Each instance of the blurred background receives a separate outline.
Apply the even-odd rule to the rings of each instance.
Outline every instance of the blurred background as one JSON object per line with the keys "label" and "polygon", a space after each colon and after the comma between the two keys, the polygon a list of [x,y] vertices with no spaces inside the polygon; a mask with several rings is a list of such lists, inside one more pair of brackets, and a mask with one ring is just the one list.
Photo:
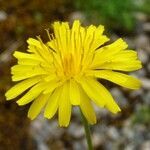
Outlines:
{"label": "blurred background", "polygon": [[87,150],[86,143],[84,136],[84,130],[82,126],[78,109],[74,107],[70,125],[68,128],[59,128],[57,124],[57,117],[51,120],[44,119],[42,114],[35,120],[31,122],[26,116],[29,105],[21,107],[18,107],[14,101],[8,102],[5,101],[4,93],[15,83],[11,83],[10,67],[16,63],[16,59],[12,57],[13,50],[25,51],[27,47],[26,41],[28,37],[35,37],[40,34],[44,40],[48,39],[45,31],[48,27],[51,30],[50,24],[54,21],[58,20],[71,22],[75,19],[79,19],[83,25],[95,24],[94,25],[104,24],[106,29],[105,34],[110,37],[113,41],[121,36],[128,44],[130,49],[135,49],[138,53],[139,57],[143,64],[143,69],[142,69],[131,74],[137,76],[143,83],[142,88],[136,91],[132,91],[115,85],[105,81],[102,81],[112,94],[122,109],[121,113],[117,115],[113,115],[104,109],[95,108],[97,114],[98,122],[97,124],[91,127],[92,133],[92,138],[95,150],[150,150],[150,0],[84,0],[10,0],[0,0],[0,150]]}

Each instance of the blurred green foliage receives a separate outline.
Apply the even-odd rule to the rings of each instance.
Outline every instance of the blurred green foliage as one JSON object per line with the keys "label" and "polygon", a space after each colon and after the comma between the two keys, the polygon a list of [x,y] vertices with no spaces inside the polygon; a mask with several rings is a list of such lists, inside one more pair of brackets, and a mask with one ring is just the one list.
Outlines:
{"label": "blurred green foliage", "polygon": [[143,6],[142,4],[139,8],[138,6],[139,11],[141,11],[150,15],[150,0],[142,0],[144,1]]}
{"label": "blurred green foliage", "polygon": [[79,10],[86,14],[88,20],[98,23],[101,23],[108,27],[108,28],[115,29],[130,31],[131,31],[134,29],[136,21],[134,14],[138,11],[141,11],[145,13],[150,13],[150,2],[147,2],[150,0],[142,0],[144,1],[136,0],[85,0],[76,0],[75,3],[75,8]]}
{"label": "blurred green foliage", "polygon": [[144,105],[140,107],[132,117],[132,120],[135,125],[135,123],[146,124],[150,124],[150,110],[149,106],[145,105]]}

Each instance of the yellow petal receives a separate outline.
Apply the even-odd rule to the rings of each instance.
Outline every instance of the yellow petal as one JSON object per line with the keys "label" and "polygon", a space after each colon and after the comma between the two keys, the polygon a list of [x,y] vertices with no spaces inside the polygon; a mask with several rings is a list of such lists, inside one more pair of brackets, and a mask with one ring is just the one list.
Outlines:
{"label": "yellow petal", "polygon": [[90,48],[91,50],[95,50],[102,45],[109,41],[109,38],[107,36],[101,35],[100,37],[96,39],[96,37],[94,40]]}
{"label": "yellow petal", "polygon": [[[96,48],[100,46],[109,40],[106,36],[102,36],[102,34],[98,39],[94,38],[93,37],[93,42],[90,42],[90,46],[89,49],[90,49],[87,54],[86,52],[82,60],[82,65],[84,68],[88,68],[86,67],[91,66],[92,63],[93,65],[93,53],[96,49]],[[102,60],[101,58],[101,61],[98,61],[98,65]],[[87,50],[87,47],[86,48]],[[95,62],[95,59],[94,60]]]}
{"label": "yellow petal", "polygon": [[80,93],[78,83],[75,83],[77,82],[71,79],[70,82],[70,93],[69,91],[70,95],[70,98],[72,106],[73,105],[79,105],[80,103]]}
{"label": "yellow petal", "polygon": [[96,67],[96,69],[104,69],[113,70],[128,71],[129,72],[130,71],[134,71],[139,69],[143,67],[142,66],[141,61],[137,60],[131,61],[112,61],[114,60],[111,61],[107,63],[101,64],[101,65]]}
{"label": "yellow petal", "polygon": [[[136,70],[141,68],[142,67],[141,63],[137,58],[137,52],[136,52],[132,50],[123,50],[125,51],[120,51],[120,52],[114,55],[108,56],[108,54],[105,55],[107,56],[101,55],[101,57],[103,56],[104,58],[101,58],[98,63],[98,59],[97,62],[95,60],[95,67],[93,68],[100,69],[108,69],[113,70],[111,69],[115,70],[130,71]],[[95,57],[97,57],[96,54]]]}
{"label": "yellow petal", "polygon": [[110,52],[110,55],[109,53],[105,53],[105,50],[103,54],[103,51],[98,53],[95,53],[95,55],[92,63],[91,66],[92,69],[106,69],[115,70],[128,71],[132,71],[140,69],[142,67],[141,63],[142,62],[137,59],[137,52],[136,52],[132,50],[122,50],[124,51],[119,51],[119,52],[115,54]]}
{"label": "yellow petal", "polygon": [[32,120],[36,118],[39,114],[41,110],[45,105],[50,95],[48,94],[49,95],[45,95],[41,94],[36,100],[35,98],[35,102],[34,100],[30,107],[28,113],[28,117]]}
{"label": "yellow petal", "polygon": [[30,77],[34,77],[34,76],[46,74],[46,72],[42,67],[38,66],[21,65],[16,65],[12,67],[11,70],[12,75],[13,73],[12,80],[15,81],[19,81]]}
{"label": "yellow petal", "polygon": [[59,102],[58,104],[60,97],[61,91],[61,87],[58,88],[57,87],[50,97],[47,105],[46,106],[44,113],[44,117],[48,118],[49,119],[53,117],[57,110],[59,105]]}
{"label": "yellow petal", "polygon": [[32,86],[40,81],[42,79],[39,77],[35,77],[33,78],[27,79],[15,85],[10,89],[9,89],[5,95],[8,101],[9,100],[10,100],[16,97]]}
{"label": "yellow petal", "polygon": [[30,49],[27,51],[35,53],[37,55],[42,59],[49,64],[50,63],[52,62],[53,58],[51,52],[48,48],[47,45],[44,44],[40,38],[39,36],[38,39],[39,40],[32,39],[34,38],[29,38],[27,41],[29,45],[28,48]]}
{"label": "yellow petal", "polygon": [[80,89],[81,97],[80,107],[82,111],[83,114],[86,118],[90,124],[95,124],[96,122],[96,116],[93,108],[89,98],[87,95],[83,90],[84,89]]}
{"label": "yellow petal", "polygon": [[35,46],[36,47],[41,48],[41,45],[39,41],[33,38],[29,38],[27,41],[28,44],[31,45]]}
{"label": "yellow petal", "polygon": [[56,23],[55,21],[53,25],[54,33],[56,41],[55,44],[56,42],[55,46],[58,52],[60,53],[62,48],[62,45],[60,39],[60,31],[59,33],[60,30],[59,29],[61,26],[60,22],[56,21]]}
{"label": "yellow petal", "polygon": [[[30,54],[21,52],[15,51],[13,55],[14,55],[14,58],[15,56],[18,60],[18,64],[25,65],[49,65],[44,61],[46,60],[44,60],[38,55],[34,54]],[[51,60],[49,63],[50,65]]]}
{"label": "yellow petal", "polygon": [[78,45],[79,41],[79,35],[80,21],[79,20],[75,20],[73,23],[71,31],[71,38],[70,36],[71,40],[70,47],[71,45],[70,49],[71,53],[75,54],[76,50],[77,51],[79,50],[74,48],[76,47],[76,48],[81,46]]}
{"label": "yellow petal", "polygon": [[47,88],[45,89],[43,93],[46,94],[53,92],[53,90],[59,86],[60,86],[60,83],[56,80],[51,80],[53,81],[49,81],[48,84],[49,84]]}
{"label": "yellow petal", "polygon": [[95,51],[95,55],[93,61],[94,62],[90,65],[94,67],[95,66],[101,65],[103,63],[109,61],[110,58],[114,55],[115,55],[126,48],[127,48],[127,44],[121,39],[116,40],[114,43],[113,43],[109,45],[105,46],[102,47]]}
{"label": "yellow petal", "polygon": [[[65,53],[69,52],[68,51],[67,46],[67,41],[68,39],[67,34],[67,30],[69,30],[69,26],[68,23],[64,22],[63,22],[60,27],[59,30],[60,35],[59,36],[61,42],[62,48],[62,50],[61,51]],[[69,38],[70,38],[70,37],[69,36]]]}
{"label": "yellow petal", "polygon": [[52,74],[47,75],[49,76],[44,77],[44,80],[48,82],[54,80],[58,79],[57,78],[56,74],[50,73]]}
{"label": "yellow petal", "polygon": [[84,51],[86,54],[90,51],[90,47],[94,40],[95,40],[94,37],[94,33],[96,29],[97,28],[93,25],[90,25],[86,30],[86,34],[85,39],[83,45]]}
{"label": "yellow petal", "polygon": [[93,80],[92,81],[94,80],[91,78],[85,78],[87,77],[83,78],[77,81],[81,84],[81,85],[86,94],[91,98],[89,99],[92,99],[98,106],[103,107],[104,107],[105,103],[106,105],[106,100],[104,99],[103,101],[101,98],[101,92],[98,87],[96,82],[96,87],[95,85],[95,81],[94,84],[90,84],[92,83],[89,81]]}
{"label": "yellow petal", "polygon": [[137,79],[133,77],[122,73],[116,72],[109,70],[100,70],[98,71],[91,71],[89,74],[94,76],[98,78],[105,79],[120,85],[127,88],[134,89],[139,89],[141,85],[141,82]]}
{"label": "yellow petal", "polygon": [[80,80],[81,85],[86,93],[97,105],[101,107],[105,107],[110,111],[113,113],[116,113],[120,111],[120,109],[118,105],[116,104],[111,95],[104,86],[94,79],[90,78],[86,78],[86,80],[84,79],[83,78],[81,82]]}
{"label": "yellow petal", "polygon": [[30,37],[27,41],[28,45],[28,51],[27,49],[28,52],[33,53],[40,57],[41,58],[39,51],[39,49],[41,49],[42,48],[40,43],[37,39],[31,38]]}
{"label": "yellow petal", "polygon": [[83,44],[85,39],[86,33],[86,32],[85,28],[81,26],[80,29],[81,42]]}
{"label": "yellow petal", "polygon": [[37,60],[27,59],[19,59],[18,62],[19,65],[32,65],[30,66],[36,65],[40,65],[41,63],[41,62]]}
{"label": "yellow petal", "polygon": [[122,39],[120,38],[118,39],[114,42],[113,43],[100,48],[95,52],[98,53],[108,53],[108,55],[116,54],[117,53],[121,51],[126,49],[128,47],[127,43]]}
{"label": "yellow petal", "polygon": [[109,60],[117,61],[121,62],[119,61],[123,62],[121,61],[127,61],[125,62],[129,61],[133,61],[137,59],[137,52],[132,50],[126,50],[122,51],[111,57]]}
{"label": "yellow petal", "polygon": [[35,66],[21,65],[14,65],[11,69],[11,73],[14,74],[20,72],[34,71],[38,71],[36,70],[40,71],[44,71],[42,70],[44,69],[39,66]]}
{"label": "yellow petal", "polygon": [[42,91],[47,87],[47,83],[39,83],[37,84],[30,89],[24,96],[17,101],[18,105],[24,105],[31,102],[32,101],[39,96]]}
{"label": "yellow petal", "polygon": [[67,127],[69,125],[71,114],[71,106],[69,92],[69,83],[67,82],[63,85],[62,89],[63,88],[60,96],[59,105],[59,109],[58,113],[59,117],[59,125],[62,126]]}
{"label": "yellow petal", "polygon": [[15,57],[18,59],[30,59],[39,61],[43,61],[42,60],[38,55],[25,53],[17,51],[15,51],[13,55]]}
{"label": "yellow petal", "polygon": [[90,47],[91,51],[95,50],[103,44],[108,41],[109,41],[109,38],[105,37],[107,36],[102,35],[104,30],[104,26],[100,25],[96,28],[96,29],[93,34],[93,42],[92,42]]}

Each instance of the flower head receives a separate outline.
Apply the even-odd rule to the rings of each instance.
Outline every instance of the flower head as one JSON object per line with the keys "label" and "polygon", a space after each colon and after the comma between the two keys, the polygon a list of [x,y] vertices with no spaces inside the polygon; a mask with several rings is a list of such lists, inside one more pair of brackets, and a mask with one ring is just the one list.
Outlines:
{"label": "flower head", "polygon": [[105,79],[127,88],[133,89],[137,89],[141,86],[139,80],[131,76],[122,73],[122,71],[127,72],[133,71],[141,68],[141,63],[138,59],[135,51],[127,49],[127,45],[121,38],[111,44],[104,46],[103,44],[109,40],[104,34],[103,36],[104,27],[100,25],[101,26],[96,27],[93,25],[85,28],[81,26],[80,22],[76,19],[70,29],[68,22],[53,22],[54,34],[49,35],[50,41],[44,44],[40,38],[36,39],[31,38],[27,39],[28,45],[27,53],[15,51],[14,55],[18,60],[18,64],[11,68],[12,78],[13,81],[20,81],[5,94],[8,101],[20,95],[26,91],[26,93],[16,102],[20,105],[24,105],[31,102],[32,103],[28,112],[28,118],[34,119],[40,112],[43,107],[44,109],[44,116],[51,119],[58,110],[59,126],[68,126],[71,115],[71,107],[75,105],[80,107],[82,112],[90,124],[96,123],[96,116],[93,107],[93,103],[103,108],[107,108],[110,112],[115,113],[119,112],[120,109],[109,92],[97,79]]}

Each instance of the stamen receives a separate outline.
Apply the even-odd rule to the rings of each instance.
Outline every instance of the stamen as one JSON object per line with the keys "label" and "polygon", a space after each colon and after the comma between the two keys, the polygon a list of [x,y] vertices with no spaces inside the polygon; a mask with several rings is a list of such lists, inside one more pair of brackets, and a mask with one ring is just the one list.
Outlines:
{"label": "stamen", "polygon": [[52,38],[50,36],[49,29],[45,29],[48,37],[51,42]]}

